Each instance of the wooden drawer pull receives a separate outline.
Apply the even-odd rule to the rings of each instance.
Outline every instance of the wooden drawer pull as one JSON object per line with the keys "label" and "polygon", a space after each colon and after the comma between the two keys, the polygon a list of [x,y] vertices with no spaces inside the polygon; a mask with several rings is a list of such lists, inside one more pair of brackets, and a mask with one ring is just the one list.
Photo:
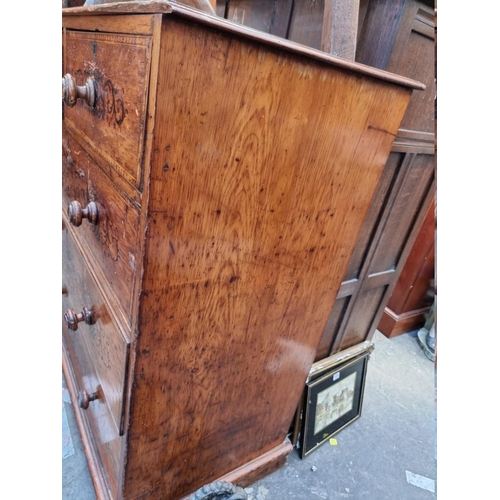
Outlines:
{"label": "wooden drawer pull", "polygon": [[94,80],[89,77],[83,86],[78,86],[74,77],[67,73],[62,79],[62,101],[69,107],[74,107],[78,98],[83,99],[89,107],[93,108],[95,106],[96,98],[96,89]]}
{"label": "wooden drawer pull", "polygon": [[78,329],[78,323],[84,321],[87,325],[92,325],[95,323],[95,319],[93,315],[91,310],[86,307],[84,307],[81,313],[75,313],[73,309],[68,309],[64,315],[64,319],[68,328],[69,329],[75,331]]}
{"label": "wooden drawer pull", "polygon": [[84,209],[78,201],[72,201],[68,207],[68,216],[71,224],[77,227],[81,225],[83,219],[86,218],[90,223],[94,224],[98,224],[98,207],[96,202],[90,202]]}
{"label": "wooden drawer pull", "polygon": [[91,394],[88,394],[88,392],[84,390],[83,390],[78,393],[78,403],[79,407],[85,410],[89,408],[89,403],[98,399],[98,394],[99,393],[95,392]]}

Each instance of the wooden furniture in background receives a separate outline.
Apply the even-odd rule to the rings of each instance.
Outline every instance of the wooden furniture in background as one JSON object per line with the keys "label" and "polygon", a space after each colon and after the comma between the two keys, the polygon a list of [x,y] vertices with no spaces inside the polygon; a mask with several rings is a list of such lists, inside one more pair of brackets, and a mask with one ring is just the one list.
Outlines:
{"label": "wooden furniture in background", "polygon": [[425,0],[397,0],[389,2],[370,0],[339,2],[335,0],[218,0],[216,10],[218,15],[253,28],[351,59],[362,63],[423,81],[427,87],[426,92],[414,94],[395,140],[393,148],[353,253],[336,302],[318,348],[316,361],[372,338],[405,263],[435,190],[434,160],[435,34],[433,2]]}
{"label": "wooden furniture in background", "polygon": [[245,486],[283,465],[291,448],[287,433],[349,259],[413,90],[424,88],[419,83],[268,36],[178,4],[167,2],[129,2],[63,10],[63,130],[62,153],[63,245],[63,366],[76,415],[98,499],[178,499],[219,478]]}
{"label": "wooden furniture in background", "polygon": [[328,323],[318,347],[316,361],[372,338],[375,332],[429,207],[435,195],[434,133],[435,119],[435,35],[433,4],[415,0],[401,0],[393,2],[381,2],[377,0],[361,1],[359,35],[356,61],[423,81],[427,87],[425,92],[413,94],[387,162],[360,235],[357,241]]}
{"label": "wooden furniture in background", "polygon": [[288,0],[216,0],[216,12],[219,16],[252,28],[321,50],[325,52],[351,60],[355,59],[358,24],[359,0],[306,0],[302,1]]}
{"label": "wooden furniture in background", "polygon": [[434,300],[433,285],[434,281],[435,247],[435,204],[433,200],[429,209],[397,281],[390,299],[386,306],[380,322],[377,329],[389,338],[418,329],[424,326],[428,314]]}

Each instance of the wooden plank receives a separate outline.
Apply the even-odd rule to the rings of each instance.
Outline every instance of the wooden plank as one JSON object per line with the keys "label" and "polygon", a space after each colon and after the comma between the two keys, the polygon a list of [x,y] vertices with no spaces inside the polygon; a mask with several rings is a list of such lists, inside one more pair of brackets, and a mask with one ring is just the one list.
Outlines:
{"label": "wooden plank", "polygon": [[243,25],[253,29],[258,30],[264,33],[269,33],[274,12],[274,6],[275,0],[229,0],[226,13],[226,17],[229,21]]}
{"label": "wooden plank", "polygon": [[321,50],[336,56],[355,61],[358,24],[359,4],[359,0],[325,0],[325,6],[323,20],[321,44]]}
{"label": "wooden plank", "polygon": [[[151,35],[153,32],[153,23],[154,15],[131,16],[125,15],[118,16],[114,15],[95,17],[76,15],[65,15],[63,10],[62,26],[69,29],[91,31],[108,32],[139,35]],[[77,14],[77,8],[67,12]]]}
{"label": "wooden plank", "polygon": [[359,285],[359,280],[357,279],[352,279],[342,282],[342,283],[337,296],[338,299],[352,295],[358,287]]}
{"label": "wooden plank", "polygon": [[293,41],[319,50],[321,49],[321,38],[323,18],[324,8],[324,0],[301,0],[294,3],[289,29],[288,38]]}
{"label": "wooden plank", "polygon": [[195,8],[212,15],[216,15],[215,12],[215,8],[216,0],[178,0],[179,2],[191,7]]}
{"label": "wooden plank", "polygon": [[275,0],[275,10],[271,26],[270,34],[271,34],[285,38],[287,37],[294,0]]}
{"label": "wooden plank", "polygon": [[432,202],[435,195],[436,181],[435,175],[431,180],[430,185],[427,191],[417,218],[408,237],[408,242],[403,249],[399,259],[399,264],[395,271],[394,278],[390,284],[386,287],[384,295],[381,302],[385,306],[379,308],[371,323],[368,330],[369,334],[366,340],[371,340],[374,334],[384,312],[385,307],[393,291],[404,264],[411,250],[412,245],[416,238],[427,210]]}
{"label": "wooden plank", "polygon": [[136,14],[159,13],[168,13],[172,12],[172,5],[164,0],[134,1],[125,1],[113,3],[106,3],[101,5],[85,6],[66,9],[62,9],[63,18],[66,16],[88,16],[108,14]]}
{"label": "wooden plank", "polygon": [[[412,161],[400,186],[400,192],[392,205],[392,209],[384,225],[383,232],[377,242],[377,247],[371,259],[369,275],[376,274],[397,268],[401,261],[401,252],[409,240],[409,234],[415,226],[415,222],[422,209],[422,202],[426,196],[434,175],[434,158],[427,155],[413,155]],[[423,217],[427,210],[425,206]]]}
{"label": "wooden plank", "polygon": [[365,279],[362,286],[362,290],[368,290],[374,288],[380,287],[386,285],[390,283],[394,276],[394,269],[388,269],[388,270],[368,275]]}
{"label": "wooden plank", "polygon": [[431,155],[435,155],[435,148],[434,144],[414,142],[395,140],[392,150],[392,152],[422,154]]}
{"label": "wooden plank", "polygon": [[216,3],[216,7],[215,11],[217,16],[222,18],[226,18],[226,10],[228,6],[229,0],[217,0]]}
{"label": "wooden plank", "polygon": [[342,325],[342,320],[349,305],[352,293],[350,294],[336,299],[331,313],[326,325],[320,341],[318,345],[315,358],[315,362],[325,358],[331,354],[333,343]]}
{"label": "wooden plank", "polygon": [[[215,8],[216,0],[174,0],[185,5],[208,13],[209,14],[215,15]],[[87,0],[87,6],[94,6],[107,4],[124,3],[138,3],[134,0]]]}
{"label": "wooden plank", "polygon": [[356,60],[361,61],[365,64],[378,68],[385,69],[388,63],[393,48],[394,42],[405,8],[406,0],[393,0],[389,1],[377,0],[372,0],[369,4],[366,13],[363,28],[360,34],[357,49]]}
{"label": "wooden plank", "polygon": [[378,328],[386,336],[391,337],[423,326],[425,320],[424,316],[431,306],[433,297],[429,292],[431,281],[435,277],[434,266],[435,242],[435,206],[434,201],[429,208],[426,216],[395,286],[390,299],[387,304]]}
{"label": "wooden plank", "polygon": [[[368,275],[370,271],[370,265],[379,241],[383,234],[387,220],[382,217],[380,221],[373,210],[373,205],[370,209],[370,215],[375,216],[375,220],[371,222],[374,226],[368,240],[360,247],[359,241],[355,250],[359,250],[358,263],[360,267],[352,266],[358,269],[351,268],[350,272],[355,273],[358,279],[355,290],[351,297],[349,304],[345,311],[337,336],[333,339],[332,352],[333,353],[367,339],[363,338],[360,340],[362,334],[355,332],[355,328],[350,327],[351,334],[356,335],[355,339],[347,339],[348,344],[342,344],[344,336],[347,336],[346,331],[347,326],[349,325],[358,301],[362,304],[361,295],[361,286]],[[377,212],[381,210],[381,213],[390,212],[392,207],[397,200],[397,196],[409,168],[414,157],[412,154],[406,154],[399,168],[387,170],[387,165],[382,179],[386,185],[388,182],[391,187],[389,194],[383,201],[383,206],[379,206]],[[390,155],[388,164],[392,163],[396,160],[392,154]],[[379,191],[383,192],[383,186],[379,183]],[[404,174],[399,175],[400,169]],[[362,236],[365,231],[363,227]],[[379,197],[377,195],[374,200]],[[377,303],[376,299],[373,303]]]}
{"label": "wooden plank", "polygon": [[375,349],[371,341],[366,341],[328,357],[324,358],[319,361],[314,363],[311,368],[307,380],[307,382],[316,378],[323,373],[338,365],[342,364],[351,359],[367,351],[370,353]]}

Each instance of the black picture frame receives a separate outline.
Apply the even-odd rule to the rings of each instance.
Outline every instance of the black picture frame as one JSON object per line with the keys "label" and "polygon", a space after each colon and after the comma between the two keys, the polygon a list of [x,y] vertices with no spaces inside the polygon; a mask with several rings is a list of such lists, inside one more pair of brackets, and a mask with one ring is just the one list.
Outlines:
{"label": "black picture frame", "polygon": [[369,353],[369,351],[339,366],[335,366],[329,371],[310,381],[306,384],[301,433],[301,441],[299,451],[302,459],[307,456],[337,433],[359,418],[361,414]]}

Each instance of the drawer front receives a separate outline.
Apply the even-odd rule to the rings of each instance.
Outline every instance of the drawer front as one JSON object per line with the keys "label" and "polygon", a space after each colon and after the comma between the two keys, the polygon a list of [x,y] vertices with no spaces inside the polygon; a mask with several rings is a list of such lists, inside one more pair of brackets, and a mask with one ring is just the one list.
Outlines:
{"label": "drawer front", "polygon": [[[79,224],[75,229],[75,233],[81,241],[87,252],[91,254],[107,281],[110,289],[123,310],[125,319],[130,320],[133,292],[133,284],[136,265],[137,241],[139,222],[139,210],[126,196],[121,194],[110,179],[81,147],[77,141],[67,133],[63,133],[62,156],[62,186],[63,210],[68,211],[71,204],[76,219],[73,224]],[[97,218],[92,218],[95,211],[97,211]],[[90,211],[86,218],[84,210]],[[81,218],[77,215],[81,213]]]}
{"label": "drawer front", "polygon": [[[113,499],[119,498],[119,482],[124,443],[124,438],[120,436],[119,431],[116,427],[115,420],[108,406],[99,399],[90,403],[87,410],[79,409],[77,401],[74,410],[82,414],[78,415],[85,420],[90,428],[90,433],[88,437],[94,444],[104,471],[106,489],[110,491]],[[69,359],[69,366],[74,385],[70,388],[75,390],[73,395],[76,402],[79,391],[85,390],[90,394],[96,390],[103,392],[100,382],[83,338],[68,331],[63,319],[63,347]]]}
{"label": "drawer front", "polygon": [[[115,321],[105,300],[89,271],[74,240],[68,229],[67,221],[63,220],[62,262],[64,335],[65,342],[71,354],[71,359],[83,390],[91,394],[97,391],[99,398],[90,403],[86,413],[94,414],[95,420],[100,421],[99,415],[103,415],[103,422],[113,421],[113,428],[109,430],[109,425],[100,431],[104,439],[106,433],[123,434],[124,405],[130,341],[127,334],[120,329]],[[66,325],[66,317],[79,314],[88,310],[87,315],[83,314],[73,331]]]}
{"label": "drawer front", "polygon": [[65,42],[64,73],[73,76],[76,86],[84,86],[89,78],[95,83],[95,104],[92,109],[83,99],[78,99],[73,107],[64,106],[64,121],[79,133],[125,177],[136,187],[140,187],[142,154],[143,154],[152,40],[151,36],[87,32],[67,30]]}

